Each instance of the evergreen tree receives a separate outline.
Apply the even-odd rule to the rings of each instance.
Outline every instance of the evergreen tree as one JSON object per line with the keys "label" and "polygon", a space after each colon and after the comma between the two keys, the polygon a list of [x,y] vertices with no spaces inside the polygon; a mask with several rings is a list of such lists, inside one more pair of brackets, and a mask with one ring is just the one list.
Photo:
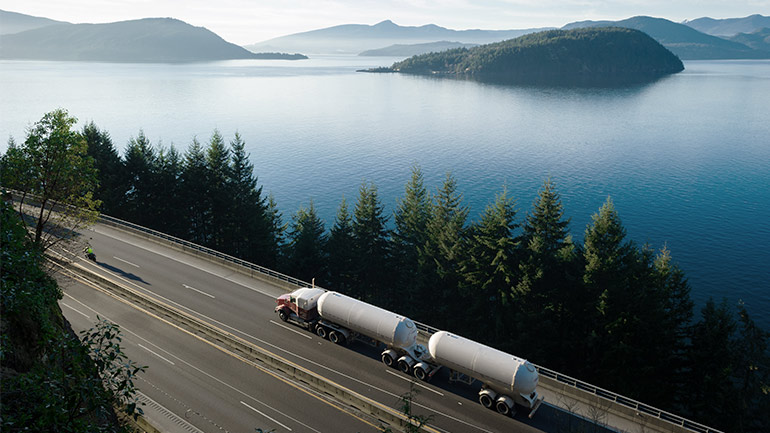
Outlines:
{"label": "evergreen tree", "polygon": [[326,247],[327,237],[323,223],[318,216],[314,205],[311,200],[309,208],[300,208],[294,217],[289,236],[288,256],[289,274],[301,280],[309,282],[315,280],[323,282],[326,278]]}
{"label": "evergreen tree", "polygon": [[126,193],[126,188],[124,182],[123,163],[116,149],[108,132],[99,129],[92,121],[83,126],[82,135],[88,146],[87,154],[94,159],[94,167],[98,170],[99,185],[94,192],[94,197],[102,202],[101,211],[106,214],[117,216],[120,212]]}
{"label": "evergreen tree", "polygon": [[419,311],[420,307],[415,299],[415,293],[422,292],[425,283],[420,267],[420,248],[424,247],[427,234],[427,224],[430,217],[430,198],[427,190],[424,185],[423,175],[419,166],[413,166],[411,180],[406,185],[404,198],[399,201],[394,215],[395,225],[392,241],[394,264],[399,271],[396,286],[398,297],[397,310],[410,317]]}
{"label": "evergreen tree", "polygon": [[330,231],[329,240],[327,244],[327,252],[329,267],[329,288],[350,295],[354,291],[351,283],[353,280],[353,272],[356,261],[356,257],[354,252],[355,244],[353,228],[353,220],[349,212],[346,199],[343,197],[336,215],[334,224]]}
{"label": "evergreen tree", "polygon": [[[580,272],[576,249],[568,232],[569,218],[565,218],[563,204],[553,181],[546,180],[526,219],[519,261],[519,280],[510,295],[510,302],[516,306],[514,314],[510,314],[511,326],[520,328],[512,344],[520,347],[519,353],[561,369],[572,364],[573,348],[576,341],[582,341],[586,337],[576,332],[583,317],[580,307],[584,302],[578,295],[577,285]],[[535,322],[538,326],[529,326]]]}
{"label": "evergreen tree", "polygon": [[231,176],[230,153],[224,139],[217,129],[212,134],[206,153],[206,181],[208,189],[208,202],[211,221],[209,232],[208,246],[219,251],[230,252],[229,247],[225,241],[230,237],[226,232],[230,226],[231,210],[233,200],[229,189]]}
{"label": "evergreen tree", "polygon": [[124,162],[125,170],[125,185],[127,189],[125,204],[125,211],[121,217],[136,224],[152,227],[154,222],[151,216],[155,213],[150,210],[155,205],[154,201],[157,197],[154,192],[157,185],[156,177],[157,155],[155,149],[141,129],[138,136],[130,139],[125,152]]}
{"label": "evergreen tree", "polygon": [[464,278],[462,295],[465,312],[461,321],[465,329],[472,330],[467,336],[497,347],[508,348],[510,331],[508,319],[514,311],[511,299],[511,292],[517,281],[516,252],[520,239],[513,233],[517,229],[515,203],[507,194],[507,189],[503,189],[494,202],[485,209],[480,222],[472,225],[469,231],[467,254],[463,259],[462,272]]}
{"label": "evergreen tree", "polygon": [[422,319],[433,326],[445,329],[455,329],[454,318],[461,314],[462,305],[457,305],[452,301],[458,297],[461,275],[459,267],[462,257],[468,209],[462,202],[462,194],[457,192],[457,182],[451,174],[447,174],[445,181],[433,197],[430,216],[427,226],[427,235],[425,244],[421,251],[420,265],[424,272],[425,285],[417,295],[421,305],[432,305],[436,307],[425,311]]}
{"label": "evergreen tree", "polygon": [[353,226],[354,248],[356,259],[356,264],[354,268],[353,295],[380,306],[387,309],[392,301],[391,282],[389,267],[389,233],[386,227],[387,219],[383,214],[384,210],[383,206],[379,200],[376,185],[363,183],[360,189],[359,199],[355,206]]}
{"label": "evergreen tree", "polygon": [[274,257],[275,263],[271,264],[267,263],[263,266],[280,269],[285,269],[283,262],[284,262],[283,253],[285,241],[286,224],[282,221],[282,216],[279,210],[273,195],[269,194],[267,201],[267,220],[271,235],[267,238],[274,243],[267,247],[275,253],[270,256]]}
{"label": "evergreen tree", "polygon": [[731,432],[728,427],[734,426],[735,415],[738,410],[739,394],[733,381],[737,345],[735,334],[738,326],[725,299],[718,305],[710,298],[701,311],[701,319],[693,327],[691,337],[692,348],[689,353],[690,367],[685,391],[689,394],[688,414],[698,421],[716,428]]}
{"label": "evergreen tree", "polygon": [[736,359],[736,366],[734,370],[734,381],[737,385],[738,406],[737,419],[726,431],[747,432],[761,432],[770,425],[770,353],[768,349],[770,345],[770,334],[756,325],[741,302],[738,307],[738,332],[737,347],[735,347]]}
{"label": "evergreen tree", "polygon": [[154,219],[153,223],[155,228],[160,231],[178,237],[182,237],[187,233],[188,227],[180,190],[181,184],[180,180],[182,173],[182,158],[173,145],[167,148],[160,145],[157,156],[157,166],[155,195],[156,201],[153,207],[155,211],[153,215]]}
{"label": "evergreen tree", "polygon": [[181,179],[181,193],[182,201],[186,206],[185,210],[189,226],[188,232],[185,238],[192,242],[206,246],[212,237],[211,228],[212,222],[210,194],[207,179],[208,170],[205,154],[198,140],[194,138],[192,143],[185,153],[183,163],[183,169]]}
{"label": "evergreen tree", "polygon": [[228,225],[226,232],[226,244],[231,250],[233,255],[259,264],[263,266],[274,266],[277,254],[274,236],[267,213],[267,203],[262,194],[262,187],[258,185],[257,178],[254,174],[254,169],[245,150],[245,143],[238,132],[230,143],[231,149],[230,178],[228,185],[231,202]]}

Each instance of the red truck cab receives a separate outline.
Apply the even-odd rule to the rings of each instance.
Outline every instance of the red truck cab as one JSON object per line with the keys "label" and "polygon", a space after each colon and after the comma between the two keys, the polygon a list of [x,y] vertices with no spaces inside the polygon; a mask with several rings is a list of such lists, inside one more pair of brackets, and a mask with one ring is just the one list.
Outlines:
{"label": "red truck cab", "polygon": [[326,291],[322,289],[312,288],[302,288],[290,293],[279,296],[276,301],[278,303],[275,309],[282,321],[287,321],[291,319],[301,323],[314,322],[318,317],[317,302],[319,297]]}

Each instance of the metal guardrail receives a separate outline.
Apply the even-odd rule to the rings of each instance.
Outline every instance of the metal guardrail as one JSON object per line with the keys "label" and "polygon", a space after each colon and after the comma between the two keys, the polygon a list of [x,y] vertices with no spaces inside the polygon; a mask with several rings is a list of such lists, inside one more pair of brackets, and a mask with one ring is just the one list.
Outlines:
{"label": "metal guardrail", "polygon": [[[621,395],[538,365],[533,364],[539,373],[556,381],[586,393],[591,394],[636,411],[659,419],[674,425],[699,433],[724,433],[720,431],[696,422]],[[106,215],[100,215],[100,219],[154,236],[212,256],[289,283],[298,287],[311,287],[310,283],[295,278],[258,265],[253,264],[229,255],[144,227]],[[415,322],[416,328],[430,336],[440,330],[419,322]]]}

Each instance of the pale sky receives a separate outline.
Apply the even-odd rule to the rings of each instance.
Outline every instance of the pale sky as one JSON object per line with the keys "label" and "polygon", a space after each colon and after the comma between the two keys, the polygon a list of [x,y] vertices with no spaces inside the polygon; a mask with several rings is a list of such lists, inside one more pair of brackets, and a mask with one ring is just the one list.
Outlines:
{"label": "pale sky", "polygon": [[153,17],[173,17],[196,26],[205,27],[232,43],[246,45],[285,35],[344,24],[374,24],[387,19],[403,26],[416,26],[434,24],[455,30],[476,29],[500,30],[542,27],[560,27],[570,22],[584,20],[617,20],[639,15],[645,15],[664,18],[677,22],[706,16],[714,18],[733,18],[755,14],[770,15],[770,0],[0,0],[0,9],[20,13],[76,23],[103,23]]}

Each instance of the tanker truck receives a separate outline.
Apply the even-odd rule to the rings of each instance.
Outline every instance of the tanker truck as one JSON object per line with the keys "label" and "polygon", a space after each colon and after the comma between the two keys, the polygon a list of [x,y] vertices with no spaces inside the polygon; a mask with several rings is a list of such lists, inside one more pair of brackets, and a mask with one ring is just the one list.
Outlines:
{"label": "tanker truck", "polygon": [[380,357],[387,366],[397,367],[406,374],[412,374],[420,380],[427,381],[444,366],[450,369],[450,381],[461,380],[469,384],[478,379],[482,384],[478,401],[487,408],[495,409],[503,415],[512,416],[515,412],[515,404],[528,408],[532,417],[542,402],[536,391],[539,376],[533,365],[524,360],[468,339],[439,330],[430,337],[427,349],[417,342],[418,331],[414,322],[408,318],[336,292],[331,292],[318,288],[302,288],[278,297],[275,309],[281,320],[299,325],[336,344],[343,344],[355,338],[365,337],[386,346]]}
{"label": "tanker truck", "polygon": [[429,354],[435,362],[451,370],[450,378],[461,380],[462,375],[471,379],[468,383],[478,379],[483,385],[479,393],[479,401],[484,407],[496,409],[499,413],[509,416],[515,414],[515,403],[529,409],[529,415],[531,419],[543,400],[536,391],[539,375],[534,366],[527,361],[460,336],[443,331],[438,331],[431,336],[428,343]]}
{"label": "tanker truck", "polygon": [[420,380],[429,380],[441,367],[434,363],[424,346],[417,343],[418,331],[413,321],[408,318],[336,292],[315,288],[302,288],[290,293],[279,296],[275,309],[281,320],[299,325],[336,344],[344,344],[352,339],[364,337],[374,342],[385,344],[385,348],[381,355],[381,359],[386,366],[397,367],[405,373],[412,374]]}

